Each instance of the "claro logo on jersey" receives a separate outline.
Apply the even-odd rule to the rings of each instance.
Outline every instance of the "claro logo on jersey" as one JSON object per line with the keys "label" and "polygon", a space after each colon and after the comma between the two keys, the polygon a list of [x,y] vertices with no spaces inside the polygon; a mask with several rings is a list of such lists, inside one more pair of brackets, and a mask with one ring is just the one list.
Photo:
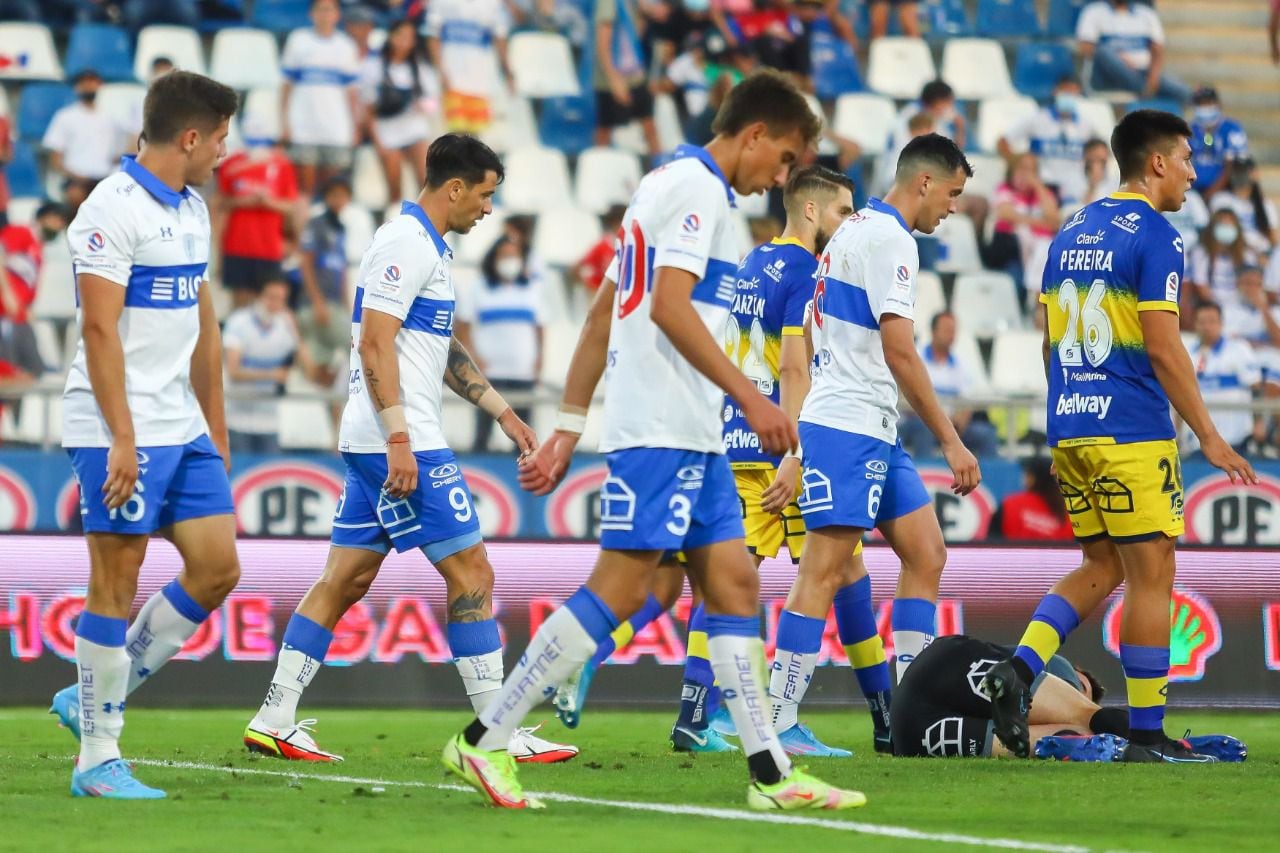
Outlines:
{"label": "claro logo on jersey", "polygon": [[300,462],[269,462],[251,468],[236,478],[232,485],[239,532],[252,535],[295,536],[327,536],[331,530],[334,512],[343,488],[343,478],[335,471],[321,466]]}
{"label": "claro logo on jersey", "polygon": [[0,530],[11,531],[29,530],[35,527],[37,518],[37,503],[29,485],[23,477],[11,469],[0,466]]}
{"label": "claro logo on jersey", "polygon": [[1267,475],[1259,475],[1258,485],[1233,484],[1221,473],[1216,472],[1187,486],[1184,516],[1186,523],[1185,541],[1195,543],[1258,546],[1280,545],[1280,479]]}
{"label": "claro logo on jersey", "polygon": [[[1170,668],[1169,677],[1171,681],[1198,681],[1204,677],[1208,660],[1222,648],[1222,630],[1220,620],[1207,598],[1191,591],[1174,589],[1170,609]],[[1105,648],[1116,657],[1120,656],[1120,626],[1123,609],[1123,598],[1116,598],[1103,618],[1103,636]]]}

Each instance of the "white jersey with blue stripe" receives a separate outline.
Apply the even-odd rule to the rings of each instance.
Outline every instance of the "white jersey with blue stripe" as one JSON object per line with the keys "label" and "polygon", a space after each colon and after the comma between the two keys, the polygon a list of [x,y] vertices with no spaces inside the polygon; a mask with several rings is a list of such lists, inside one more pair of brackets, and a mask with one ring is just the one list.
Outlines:
{"label": "white jersey with blue stripe", "polygon": [[386,453],[386,436],[368,390],[359,348],[362,315],[367,311],[376,311],[399,318],[403,324],[395,338],[399,375],[399,397],[405,409],[412,453],[447,448],[442,428],[442,403],[443,381],[452,335],[455,301],[451,269],[452,252],[419,205],[404,202],[401,214],[379,228],[361,261],[353,317],[349,396],[339,430],[339,451],[357,453]]}
{"label": "white jersey with blue stripe", "polygon": [[281,72],[292,87],[287,106],[287,117],[291,143],[307,145],[324,145],[349,147],[352,143],[355,124],[348,93],[358,80],[359,56],[355,42],[340,29],[325,38],[311,28],[300,28],[289,34],[281,58]]}
{"label": "white jersey with blue stripe", "polygon": [[833,235],[819,263],[813,310],[814,363],[811,367],[812,383],[799,420],[847,432],[869,436],[891,443],[896,442],[898,386],[885,361],[879,323],[886,313],[914,319],[918,250],[910,230],[896,209],[873,197],[867,207],[847,219]]}
{"label": "white jersey with blue stripe", "polygon": [[[207,425],[190,384],[190,362],[200,330],[198,299],[209,257],[210,219],[204,200],[190,188],[174,191],[130,157],[123,159],[121,171],[102,180],[81,206],[67,233],[76,275],[90,274],[127,288],[118,328],[124,355],[126,400],[132,416],[137,447],[187,444],[207,431]],[[90,384],[82,337],[65,383],[63,414],[63,445],[67,447],[109,447],[112,439]],[[83,313],[77,310],[77,321],[83,328]]]}
{"label": "white jersey with blue stripe", "polygon": [[643,446],[723,454],[721,413],[724,393],[687,361],[650,317],[651,295],[656,269],[667,267],[688,271],[699,279],[692,292],[693,307],[718,345],[722,341],[736,287],[738,251],[730,220],[732,189],[709,154],[699,146],[679,146],[674,160],[644,176],[629,205],[621,227],[618,252],[605,277],[616,283],[616,302],[608,348],[602,453]]}

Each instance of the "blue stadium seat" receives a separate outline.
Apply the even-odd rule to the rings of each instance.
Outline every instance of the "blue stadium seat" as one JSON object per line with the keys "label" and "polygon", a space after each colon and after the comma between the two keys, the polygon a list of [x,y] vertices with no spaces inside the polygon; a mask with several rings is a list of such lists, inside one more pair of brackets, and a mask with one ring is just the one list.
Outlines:
{"label": "blue stadium seat", "polygon": [[1054,42],[1029,42],[1019,45],[1016,55],[1013,74],[1015,88],[1019,92],[1039,100],[1045,100],[1050,97],[1055,86],[1061,78],[1075,73],[1074,57],[1070,48],[1063,44]]}
{"label": "blue stadium seat", "polygon": [[589,96],[578,96],[548,98],[540,101],[539,136],[543,145],[557,149],[572,157],[592,146],[595,121],[593,97]]}
{"label": "blue stadium seat", "polygon": [[66,84],[49,82],[34,82],[26,85],[21,92],[16,125],[19,138],[39,142],[55,113],[64,106],[74,102],[75,98],[72,88]]}
{"label": "blue stadium seat", "polygon": [[1033,0],[979,0],[976,17],[979,35],[991,37],[1027,37],[1039,35],[1041,28]]}
{"label": "blue stadium seat", "polygon": [[129,35],[123,28],[108,24],[78,24],[72,28],[64,60],[65,72],[68,79],[80,71],[88,69],[96,71],[105,81],[133,81],[133,50]]}
{"label": "blue stadium seat", "polygon": [[4,169],[12,196],[42,198],[45,193],[34,148],[28,142],[18,141],[13,144],[13,157]]}
{"label": "blue stadium seat", "polygon": [[1092,0],[1050,0],[1048,19],[1046,30],[1046,35],[1056,38],[1071,38],[1075,36],[1077,20],[1081,10]]}
{"label": "blue stadium seat", "polygon": [[925,6],[923,13],[928,25],[928,30],[931,38],[971,36],[974,32],[964,0],[934,0]]}
{"label": "blue stadium seat", "polygon": [[1125,105],[1125,114],[1142,109],[1147,109],[1168,112],[1181,117],[1184,112],[1183,108],[1177,101],[1165,99],[1141,99],[1132,101]]}
{"label": "blue stadium seat", "polygon": [[814,29],[810,44],[811,67],[817,97],[822,100],[832,100],[845,93],[865,91],[865,87],[852,47],[828,29]]}
{"label": "blue stadium seat", "polygon": [[310,26],[309,14],[310,0],[255,0],[249,23],[252,26],[278,33],[286,33],[296,28]]}

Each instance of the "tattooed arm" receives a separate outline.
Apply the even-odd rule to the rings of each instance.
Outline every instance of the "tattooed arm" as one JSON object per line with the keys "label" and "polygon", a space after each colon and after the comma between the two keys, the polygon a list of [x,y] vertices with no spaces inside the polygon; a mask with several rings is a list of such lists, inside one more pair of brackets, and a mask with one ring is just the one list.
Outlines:
{"label": "tattooed arm", "polygon": [[474,405],[478,404],[480,399],[491,386],[478,367],[469,352],[457,337],[452,337],[450,343],[450,349],[448,354],[444,382],[452,391]]}
{"label": "tattooed arm", "polygon": [[378,413],[387,437],[387,477],[383,485],[384,490],[393,497],[404,498],[416,490],[418,479],[417,463],[412,454],[409,432],[401,399],[399,369],[395,340],[403,322],[397,317],[377,310],[365,309],[362,317],[359,348],[363,371],[363,382],[374,408]]}

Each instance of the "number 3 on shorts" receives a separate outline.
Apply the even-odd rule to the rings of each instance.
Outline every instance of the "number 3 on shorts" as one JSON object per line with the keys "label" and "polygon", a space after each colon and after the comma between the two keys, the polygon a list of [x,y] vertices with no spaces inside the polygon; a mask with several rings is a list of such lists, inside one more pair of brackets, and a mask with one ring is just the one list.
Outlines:
{"label": "number 3 on shorts", "polygon": [[672,520],[667,522],[666,529],[672,534],[678,536],[685,536],[688,532],[691,525],[691,512],[692,504],[689,498],[682,494],[675,494],[670,498],[668,506],[672,513]]}

